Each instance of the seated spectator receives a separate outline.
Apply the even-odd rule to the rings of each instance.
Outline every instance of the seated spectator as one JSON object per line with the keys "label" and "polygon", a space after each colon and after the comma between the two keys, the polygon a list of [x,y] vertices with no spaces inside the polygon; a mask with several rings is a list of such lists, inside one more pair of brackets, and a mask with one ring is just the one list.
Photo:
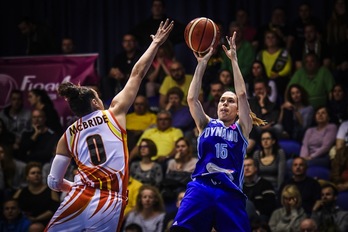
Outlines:
{"label": "seated spectator", "polygon": [[[164,109],[168,100],[167,97],[167,93],[170,88],[175,87],[179,87],[184,93],[184,98],[182,99],[182,103],[183,105],[187,105],[187,95],[190,83],[191,83],[192,79],[192,75],[186,74],[184,67],[180,62],[176,61],[173,61],[170,67],[170,74],[172,75],[166,76],[161,85],[159,91],[160,94],[159,105],[161,109]],[[203,101],[203,91],[200,96],[201,102]]]}
{"label": "seated spectator", "polygon": [[179,129],[172,126],[172,120],[170,112],[163,110],[157,113],[157,122],[156,127],[145,130],[141,136],[137,144],[130,153],[130,160],[132,160],[139,151],[139,145],[143,138],[151,139],[156,145],[158,151],[156,156],[152,157],[153,160],[157,160],[158,163],[163,163],[170,158],[174,157],[175,151],[175,141],[183,136],[183,132]]}
{"label": "seated spectator", "polygon": [[305,133],[302,143],[300,154],[300,156],[307,160],[309,166],[317,166],[330,167],[330,161],[329,152],[332,146],[334,145],[337,132],[337,126],[329,121],[330,120],[329,115],[328,109],[325,107],[321,107],[316,110],[315,116],[315,120],[316,126],[308,128]]}
{"label": "seated spectator", "polygon": [[335,84],[332,89],[329,98],[329,100],[327,104],[328,109],[330,113],[331,119],[332,122],[339,126],[343,121],[348,119],[348,97],[345,90],[344,86],[341,84]]}
{"label": "seated spectator", "polygon": [[261,134],[261,149],[254,152],[253,157],[259,168],[259,172],[258,173],[261,177],[270,182],[275,190],[278,191],[280,186],[284,180],[286,171],[286,161],[285,152],[279,147],[278,140],[274,134],[270,131],[263,131]]}
{"label": "seated spectator", "polygon": [[59,139],[58,135],[46,126],[46,116],[44,111],[35,109],[32,112],[32,130],[27,132],[23,133],[19,149],[19,154],[17,158],[25,162],[34,161],[39,162],[43,165],[50,162],[52,157],[53,152],[57,142]]}
{"label": "seated spectator", "polygon": [[137,203],[134,209],[129,213],[125,219],[124,227],[127,227],[130,223],[135,223],[141,226],[144,232],[151,232],[151,231],[155,232],[160,231],[163,227],[163,220],[165,215],[164,206],[163,200],[157,188],[149,185],[144,185],[139,189],[139,193],[137,197]]}
{"label": "seated spectator", "polygon": [[42,225],[47,225],[53,214],[57,209],[59,205],[59,198],[58,193],[53,191],[46,185],[42,182],[42,171],[40,163],[30,162],[26,167],[25,172],[28,186],[18,190],[13,196],[14,199],[18,200],[19,206],[23,211],[23,212],[33,224],[37,222],[44,224]]}
{"label": "seated spectator", "polygon": [[316,223],[313,219],[307,218],[303,220],[300,225],[300,232],[318,232],[318,228]]}
{"label": "seated spectator", "polygon": [[128,149],[131,150],[136,144],[138,140],[142,134],[145,130],[156,125],[156,116],[154,113],[150,112],[149,107],[148,99],[145,97],[141,95],[140,95],[135,98],[133,105],[134,112],[128,113],[126,116],[126,125],[127,135]]}
{"label": "seated spectator", "polygon": [[266,79],[255,79],[254,84],[254,95],[249,100],[251,110],[255,113],[257,117],[267,122],[267,124],[259,127],[254,127],[255,131],[259,137],[262,131],[267,130],[271,130],[275,133],[278,138],[280,138],[282,134],[282,128],[280,124],[278,124],[279,112],[277,105],[269,100],[268,95],[268,85]]}
{"label": "seated spectator", "polygon": [[178,192],[176,199],[176,205],[175,203],[176,208],[175,210],[170,212],[166,212],[163,222],[163,227],[162,232],[169,232],[172,225],[174,221],[174,219],[177,213],[178,209],[180,206],[181,202],[184,197],[185,193],[185,190]]}
{"label": "seated spectator", "polygon": [[258,175],[258,167],[256,162],[251,158],[245,158],[244,163],[244,176],[243,191],[251,202],[253,203],[260,217],[263,221],[268,222],[272,212],[276,209],[276,196],[273,185],[268,181]]}
{"label": "seated spectator", "polygon": [[175,157],[169,160],[164,180],[162,181],[161,188],[161,193],[166,203],[171,202],[169,201],[175,200],[176,195],[181,191],[186,188],[187,183],[191,180],[191,175],[195,168],[196,164],[198,160],[197,157],[193,157],[192,148],[191,144],[189,140],[185,138],[181,138],[176,141],[175,146]]}
{"label": "seated spectator", "polygon": [[[23,106],[23,92],[19,90],[13,90],[10,95],[10,105],[2,110],[0,112],[0,119],[2,119],[8,130],[14,134],[15,134],[16,138],[16,143],[15,141],[16,146],[15,149],[18,149],[18,145],[23,132],[30,129],[31,127],[31,112]],[[3,141],[2,137],[0,140]]]}
{"label": "seated spectator", "polygon": [[223,85],[224,91],[230,91],[235,92],[233,76],[232,72],[226,69],[221,69],[223,70],[220,70],[218,78],[219,78],[219,80]]}
{"label": "seated spectator", "polygon": [[143,138],[140,143],[139,147],[139,151],[140,161],[135,161],[131,163],[130,170],[130,175],[135,179],[139,181],[143,184],[147,184],[152,185],[158,187],[162,181],[163,175],[161,166],[157,163],[151,160],[151,158],[157,156],[157,149],[156,145],[153,141],[149,139]]}
{"label": "seated spectator", "polygon": [[321,193],[321,187],[318,181],[306,175],[307,169],[307,162],[304,158],[300,157],[296,157],[293,161],[291,167],[292,177],[284,181],[279,189],[279,193],[281,193],[284,187],[288,185],[295,185],[298,189],[301,195],[302,199],[302,207],[305,211],[307,215],[310,215],[313,207],[316,201],[320,199]]}
{"label": "seated spectator", "polygon": [[26,164],[13,158],[13,151],[11,146],[0,144],[0,192],[4,191],[5,197],[10,196],[12,196],[14,192],[25,185],[25,177],[24,173]]}
{"label": "seated spectator", "polygon": [[298,231],[299,225],[303,219],[308,218],[304,210],[301,206],[302,204],[302,200],[301,195],[299,191],[295,185],[286,185],[282,191],[281,196],[281,201],[282,207],[274,211],[269,221],[269,225],[272,231]]}
{"label": "seated spectator", "polygon": [[244,9],[238,9],[236,13],[236,22],[241,28],[241,33],[243,38],[247,41],[251,43],[253,40],[257,32],[256,28],[255,28],[251,25],[250,24],[248,12]]}
{"label": "seated spectator", "polygon": [[310,104],[316,109],[321,106],[326,106],[329,95],[334,85],[334,79],[329,69],[325,67],[320,65],[318,58],[314,53],[308,53],[304,58],[304,66],[296,71],[291,78],[287,86],[289,86],[295,83],[301,85],[305,89],[308,94],[308,99]]}
{"label": "seated spectator", "polygon": [[65,55],[74,54],[75,52],[75,47],[73,39],[69,37],[64,37],[63,39],[62,37],[61,44],[61,53]]}
{"label": "seated spectator", "polygon": [[303,138],[305,132],[307,128],[311,126],[313,117],[314,111],[313,107],[308,103],[308,97],[306,92],[299,84],[293,84],[288,87],[286,94],[286,98],[285,102],[281,105],[281,109],[278,121],[283,127],[283,135],[288,138],[301,142]]}
{"label": "seated spectator", "polygon": [[221,81],[214,81],[210,83],[210,91],[208,99],[203,104],[203,108],[207,115],[212,118],[217,118],[217,110],[218,104],[222,95],[224,91],[224,87]]}
{"label": "seated spectator", "polygon": [[331,178],[332,182],[336,185],[337,189],[339,192],[348,190],[348,146],[344,146],[344,147],[338,150],[334,158],[331,163]]}
{"label": "seated spectator", "polygon": [[146,97],[149,98],[158,96],[158,94],[160,86],[164,80],[165,77],[170,75],[170,67],[171,65],[174,61],[174,57],[172,45],[168,42],[167,42],[162,45],[159,48],[150,68],[147,75],[146,92]]}
{"label": "seated spectator", "polygon": [[190,111],[188,107],[182,104],[182,100],[184,96],[184,94],[180,88],[178,87],[172,87],[172,88],[168,90],[167,95],[168,102],[165,108],[165,110],[169,111],[171,113],[172,117],[172,125],[173,127],[181,129],[184,134],[184,135],[190,136],[194,127],[194,121],[191,115]]}
{"label": "seated spectator", "polygon": [[46,91],[41,89],[33,89],[29,91],[28,96],[28,100],[33,110],[35,109],[37,110],[41,110],[45,113],[46,119],[46,123],[47,127],[54,131],[54,132],[60,136],[63,132],[63,128],[60,122],[60,119],[58,114],[51,99]]}
{"label": "seated spectator", "polygon": [[7,232],[27,232],[31,223],[29,219],[22,213],[17,201],[13,199],[9,199],[11,200],[6,200],[3,204],[3,210],[2,208],[3,216],[0,220],[0,231]]}
{"label": "seated spectator", "polygon": [[320,231],[348,231],[348,212],[342,210],[338,207],[336,203],[338,192],[334,185],[327,183],[322,186],[321,199],[316,202],[313,208],[313,212],[311,217],[317,224]]}
{"label": "seated spectator", "polygon": [[268,83],[267,94],[268,98],[271,102],[276,103],[278,94],[276,85],[274,81],[274,80],[268,78],[266,74],[264,65],[261,61],[255,60],[252,65],[251,70],[250,77],[245,79],[247,79],[248,83],[246,83],[248,91],[249,97],[250,98],[255,95],[254,88],[254,82],[257,80],[265,80],[266,83]]}

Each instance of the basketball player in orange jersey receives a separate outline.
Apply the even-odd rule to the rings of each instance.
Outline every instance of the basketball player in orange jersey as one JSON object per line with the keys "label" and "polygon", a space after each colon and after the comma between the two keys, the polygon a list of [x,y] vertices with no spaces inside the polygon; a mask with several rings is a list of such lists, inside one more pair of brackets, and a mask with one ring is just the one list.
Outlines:
{"label": "basketball player in orange jersey", "polygon": [[[128,164],[128,154],[126,134],[126,114],[134,101],[142,80],[149,68],[159,48],[167,39],[173,28],[174,24],[168,20],[161,22],[155,35],[151,35],[152,43],[134,66],[129,79],[123,90],[114,97],[108,110],[104,110],[103,104],[97,93],[93,89],[69,83],[64,83],[59,86],[58,93],[67,100],[72,111],[80,118],[68,127],[58,143],[55,157],[47,181],[52,190],[69,192],[44,231],[120,231],[122,219],[127,200]],[[78,172],[73,183],[63,179],[72,157],[78,165]]]}

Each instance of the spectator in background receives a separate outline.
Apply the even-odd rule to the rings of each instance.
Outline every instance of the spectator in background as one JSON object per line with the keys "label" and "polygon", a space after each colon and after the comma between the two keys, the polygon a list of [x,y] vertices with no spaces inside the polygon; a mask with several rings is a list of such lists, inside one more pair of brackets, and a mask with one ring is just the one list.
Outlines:
{"label": "spectator in background", "polygon": [[291,166],[291,170],[292,176],[291,178],[285,180],[282,184],[279,190],[280,194],[286,185],[296,185],[296,186],[301,194],[302,200],[302,207],[305,211],[307,215],[310,215],[313,207],[316,201],[320,199],[321,191],[321,187],[318,181],[310,177],[306,174],[308,166],[307,167],[307,162],[304,158],[300,157],[296,157],[293,161]]}
{"label": "spectator in background", "polygon": [[[291,71],[292,65],[292,60],[289,51],[285,49],[285,48],[281,43],[281,38],[278,33],[277,35],[277,31],[271,30],[267,30],[264,35],[264,40],[265,48],[263,49],[257,54],[256,59],[260,61],[264,64],[267,77],[275,81],[277,87],[278,93],[284,93],[286,88]],[[283,102],[280,94],[278,97],[278,102]]]}
{"label": "spectator in background", "polygon": [[331,163],[331,178],[332,182],[336,185],[337,189],[339,192],[346,191],[348,190],[348,146],[344,146],[344,147],[338,150],[334,158]]}
{"label": "spectator in background", "polygon": [[156,144],[151,140],[145,138],[141,140],[139,147],[139,153],[140,161],[135,161],[131,163],[130,168],[130,175],[135,179],[139,181],[143,184],[146,184],[154,186],[159,187],[161,182],[162,182],[163,176],[162,170],[160,164],[157,163],[151,160],[151,158],[157,156],[157,149]]}
{"label": "spectator in background", "polygon": [[258,80],[267,80],[268,85],[267,92],[268,97],[271,102],[276,103],[278,94],[276,85],[274,80],[270,79],[267,77],[264,65],[261,61],[255,60],[252,65],[251,70],[250,77],[246,79],[250,82],[247,83],[248,87],[248,91],[249,97],[250,98],[255,95],[254,94],[254,82]]}
{"label": "spectator in background", "polygon": [[32,112],[32,131],[24,132],[22,136],[21,142],[19,147],[18,158],[26,163],[32,161],[40,162],[43,165],[50,162],[51,160],[54,149],[59,139],[59,136],[49,128],[47,127],[46,122],[46,116],[43,110],[34,109]]}
{"label": "spectator in background", "polygon": [[22,213],[17,201],[13,199],[9,199],[9,200],[4,201],[2,210],[3,216],[0,220],[0,231],[7,232],[27,232],[31,223],[29,219]]}
{"label": "spectator in background", "polygon": [[33,89],[29,91],[28,96],[28,101],[31,105],[32,109],[41,110],[45,113],[46,119],[46,124],[49,129],[53,130],[56,134],[61,135],[63,131],[63,128],[60,122],[60,118],[50,97],[46,91],[42,89]]}
{"label": "spectator in background", "polygon": [[335,83],[334,79],[330,71],[325,67],[320,65],[317,55],[313,53],[307,53],[304,58],[304,66],[296,71],[291,78],[288,84],[288,86],[295,83],[301,85],[305,89],[308,94],[310,106],[311,104],[315,110],[316,109],[321,106],[326,106],[329,95]]}
{"label": "spectator in background", "polygon": [[278,123],[282,125],[283,129],[284,129],[283,134],[286,138],[289,138],[301,142],[303,138],[305,132],[307,128],[311,127],[314,111],[313,106],[309,105],[307,92],[298,84],[291,84],[287,89],[285,101],[281,106],[281,108],[279,116]]}
{"label": "spectator in background", "polygon": [[139,193],[137,197],[137,202],[134,210],[130,211],[125,220],[125,227],[132,223],[135,223],[141,226],[144,232],[156,232],[160,231],[163,227],[163,220],[165,215],[164,206],[163,200],[157,188],[149,185],[144,185],[139,189]]}
{"label": "spectator in background", "polygon": [[63,39],[62,37],[61,44],[61,50],[62,54],[67,55],[75,53],[75,47],[73,39],[69,37],[64,37]]}
{"label": "spectator in background", "polygon": [[257,211],[260,216],[261,220],[268,222],[272,212],[276,209],[276,196],[273,185],[268,181],[258,175],[259,169],[257,163],[253,158],[247,157],[244,161],[244,176],[243,191],[247,196],[249,200],[253,203]]}
{"label": "spectator in background", "polygon": [[46,225],[49,221],[58,207],[59,205],[59,198],[58,193],[53,191],[46,185],[42,182],[42,171],[40,163],[32,162],[27,164],[25,172],[27,180],[28,186],[18,190],[12,197],[18,201],[20,207],[31,222],[34,223],[38,222]]}
{"label": "spectator in background", "polygon": [[168,41],[165,43],[160,47],[159,48],[150,68],[147,75],[146,92],[146,97],[149,98],[153,97],[157,97],[160,86],[162,83],[165,77],[170,75],[170,67],[174,60],[174,52],[171,44]]}
{"label": "spectator in background", "polygon": [[300,232],[318,232],[318,228],[316,223],[313,219],[307,218],[305,219],[301,222],[299,229],[300,227]]}
{"label": "spectator in background", "polygon": [[148,100],[145,96],[139,95],[135,98],[133,105],[134,112],[126,114],[126,119],[127,141],[129,150],[132,150],[135,145],[136,147],[136,144],[142,133],[147,129],[156,125],[156,115],[151,112],[150,113]]}
{"label": "spectator in background", "polygon": [[222,95],[224,91],[224,87],[221,81],[215,81],[210,84],[210,92],[208,100],[203,103],[203,108],[207,115],[212,118],[217,118],[217,110],[218,104]]}
{"label": "spectator in background", "polygon": [[[298,8],[298,16],[292,24],[291,27],[291,33],[289,37],[288,46],[287,46],[289,50],[290,51],[295,41],[298,43],[302,44],[304,40],[305,29],[304,29],[306,25],[311,24],[315,25],[317,29],[322,29],[322,26],[320,22],[317,18],[313,16],[311,7],[308,2],[301,2]],[[322,34],[322,31],[319,31],[320,34]]]}
{"label": "spectator in background", "polygon": [[[23,132],[30,129],[31,125],[31,112],[23,106],[23,92],[19,90],[14,90],[11,92],[10,99],[10,105],[2,110],[1,109],[0,115],[0,119],[2,119],[8,130],[16,135],[16,148],[18,148],[18,146],[21,136]],[[3,141],[2,138],[1,141]]]}
{"label": "spectator in background", "polygon": [[178,87],[173,87],[168,90],[167,95],[168,102],[165,108],[165,110],[169,111],[171,113],[172,117],[172,125],[173,127],[181,129],[184,134],[184,135],[191,136],[192,131],[194,128],[194,122],[189,109],[188,106],[182,105],[182,102],[184,95],[183,91]]}
{"label": "spectator in background", "polygon": [[321,195],[321,199],[316,202],[313,208],[313,212],[311,218],[317,223],[319,230],[324,232],[329,231],[348,231],[348,212],[343,210],[338,207],[336,203],[338,192],[335,186],[330,183],[322,185]]}
{"label": "spectator in background", "polygon": [[25,185],[25,175],[24,175],[26,164],[18,160],[14,159],[12,153],[13,149],[9,146],[0,143],[0,194],[2,193],[4,197],[12,196],[14,192]]}
{"label": "spectator in background", "polygon": [[[131,29],[131,33],[135,35],[139,42],[141,47],[144,48],[148,46],[151,42],[150,35],[155,33],[161,21],[165,21],[168,16],[166,15],[165,0],[152,0],[151,9],[151,16],[148,18],[138,23],[135,27]],[[178,44],[184,42],[184,38],[183,34],[184,34],[185,25],[178,21],[174,19],[175,26],[168,39],[173,46]]]}
{"label": "spectator in background", "polygon": [[327,107],[321,107],[316,110],[315,116],[315,120],[316,126],[308,128],[305,133],[302,143],[300,154],[300,156],[307,160],[309,166],[321,166],[325,167],[330,168],[330,162],[329,151],[335,142],[335,138],[337,133],[337,126],[330,122],[329,113]]}
{"label": "spectator in background", "polygon": [[261,133],[261,149],[254,152],[253,157],[258,166],[258,174],[266,180],[272,183],[274,190],[278,191],[285,178],[286,168],[286,161],[285,152],[279,147],[278,140],[274,133],[266,130]]}
{"label": "spectator in background", "polygon": [[[108,75],[110,82],[108,87],[112,89],[110,94],[112,97],[123,89],[128,80],[133,67],[140,57],[142,53],[138,46],[138,43],[135,36],[132,34],[124,34],[122,41],[122,51],[115,55],[113,64],[110,70]],[[145,95],[145,91],[138,93]],[[157,26],[156,29],[157,31]]]}
{"label": "spectator in background", "polygon": [[347,91],[342,84],[335,84],[332,89],[330,93],[329,100],[327,104],[328,109],[330,113],[331,118],[331,122],[335,123],[338,126],[344,121],[348,119],[348,104]]}
{"label": "spectator in background", "polygon": [[311,53],[316,54],[319,59],[321,65],[325,66],[326,68],[330,68],[331,62],[331,58],[330,49],[326,42],[327,41],[322,40],[314,24],[307,24],[304,28],[304,41],[295,41],[298,42],[294,44],[293,61],[294,59],[296,69],[297,69],[301,68],[306,54]]}
{"label": "spectator in background", "polygon": [[170,112],[164,110],[157,113],[157,122],[156,127],[145,130],[141,136],[137,144],[130,153],[130,160],[132,160],[139,151],[140,142],[141,142],[143,138],[151,139],[156,145],[158,151],[156,156],[152,157],[153,160],[157,160],[159,163],[163,163],[170,158],[174,157],[175,151],[175,141],[183,136],[183,132],[179,129],[172,126],[172,120]]}
{"label": "spectator in background", "polygon": [[236,13],[236,23],[241,26],[241,31],[243,39],[251,43],[253,40],[257,32],[257,31],[254,27],[250,25],[249,16],[246,10],[244,9],[238,9]]}
{"label": "spectator in background", "polygon": [[308,218],[304,210],[301,206],[302,204],[302,200],[301,195],[298,189],[295,185],[286,185],[282,191],[281,196],[281,201],[282,207],[274,211],[269,221],[269,225],[272,231],[298,231],[299,225],[303,219]]}
{"label": "spectator in background", "polygon": [[[183,105],[187,105],[187,95],[190,83],[191,83],[192,79],[192,75],[186,74],[185,71],[184,67],[180,62],[176,61],[175,61],[171,64],[170,69],[171,76],[166,76],[161,86],[160,87],[159,92],[160,94],[159,105],[161,109],[165,109],[166,103],[167,105],[168,100],[166,96],[169,89],[173,87],[179,87],[184,93],[184,98],[182,99],[182,103]],[[203,92],[200,96],[200,98],[203,102]]]}
{"label": "spectator in background", "polygon": [[170,230],[170,228],[173,223],[173,221],[177,213],[178,209],[180,206],[181,202],[184,197],[185,193],[185,190],[181,191],[177,194],[176,202],[175,207],[176,205],[176,209],[174,211],[170,212],[166,212],[163,222],[163,227],[162,232],[169,232]]}
{"label": "spectator in background", "polygon": [[58,50],[55,45],[55,40],[53,34],[48,26],[43,24],[40,24],[28,17],[23,17],[19,22],[17,26],[22,35],[25,37],[27,46],[25,53],[27,55],[34,55],[53,54],[57,53]]}
{"label": "spectator in background", "polygon": [[[242,28],[243,27],[235,22],[231,22],[229,26],[229,36],[233,34],[233,32],[236,32],[236,41],[235,39],[238,59],[238,64],[240,68],[242,74],[244,78],[248,77],[250,72],[253,61],[255,57],[255,53],[253,48],[251,44],[246,40],[243,37]],[[230,59],[225,55],[223,55],[223,61],[221,65],[221,69],[226,69],[232,72],[232,68],[230,64]]]}

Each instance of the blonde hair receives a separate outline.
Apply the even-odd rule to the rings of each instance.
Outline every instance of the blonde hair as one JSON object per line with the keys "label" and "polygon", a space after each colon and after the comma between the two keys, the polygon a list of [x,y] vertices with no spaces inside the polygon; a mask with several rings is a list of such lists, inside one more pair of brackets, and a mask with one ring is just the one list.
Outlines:
{"label": "blonde hair", "polygon": [[296,185],[293,185],[289,184],[291,185],[286,185],[282,191],[281,198],[281,202],[283,206],[284,204],[284,198],[295,198],[296,200],[295,208],[297,209],[301,207],[302,203],[302,199],[301,194],[299,190]]}
{"label": "blonde hair", "polygon": [[252,124],[258,126],[266,125],[267,123],[266,121],[261,119],[256,116],[256,114],[251,111],[250,110],[249,116],[250,116],[252,120]]}

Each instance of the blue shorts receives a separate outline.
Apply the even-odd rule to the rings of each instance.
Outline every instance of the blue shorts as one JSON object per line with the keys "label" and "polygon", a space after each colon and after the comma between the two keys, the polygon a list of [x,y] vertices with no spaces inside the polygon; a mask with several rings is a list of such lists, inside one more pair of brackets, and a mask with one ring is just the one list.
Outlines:
{"label": "blue shorts", "polygon": [[186,192],[173,223],[172,229],[184,228],[189,231],[194,232],[211,232],[213,226],[218,232],[230,232],[234,231],[239,232],[251,232],[250,224],[246,210],[246,198],[244,194],[235,189],[221,188],[218,183],[215,182],[210,179],[197,179],[188,183]]}

